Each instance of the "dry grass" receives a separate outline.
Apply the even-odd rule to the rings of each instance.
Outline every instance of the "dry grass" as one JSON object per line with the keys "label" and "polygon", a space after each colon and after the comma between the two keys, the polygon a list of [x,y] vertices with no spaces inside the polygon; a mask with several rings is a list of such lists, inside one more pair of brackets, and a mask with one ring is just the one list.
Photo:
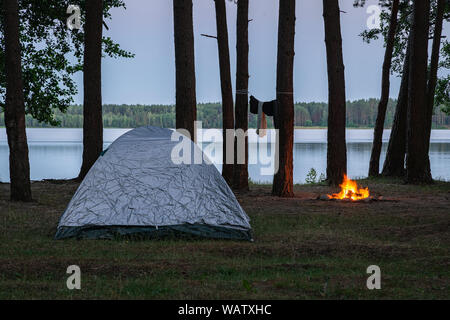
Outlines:
{"label": "dry grass", "polygon": [[[246,194],[238,194],[238,199],[253,221],[255,243],[201,240],[127,241],[54,241],[53,237],[58,220],[77,187],[75,182],[36,182],[32,185],[35,202],[27,204],[9,202],[9,185],[0,183],[0,299],[32,298],[55,299],[101,298],[106,299],[132,298],[179,299],[283,299],[357,299],[402,298],[450,299],[450,183],[437,183],[429,187],[408,186],[394,180],[362,180],[361,184],[369,186],[373,193],[395,201],[367,203],[341,203],[313,200],[317,195],[335,191],[326,186],[314,185],[296,186],[296,198],[282,199],[270,196],[270,186],[252,186],[252,191]],[[73,264],[80,265],[82,272],[82,291],[71,291],[66,288],[66,267]],[[382,273],[382,290],[371,291],[366,288],[366,268],[373,264],[380,265]]]}

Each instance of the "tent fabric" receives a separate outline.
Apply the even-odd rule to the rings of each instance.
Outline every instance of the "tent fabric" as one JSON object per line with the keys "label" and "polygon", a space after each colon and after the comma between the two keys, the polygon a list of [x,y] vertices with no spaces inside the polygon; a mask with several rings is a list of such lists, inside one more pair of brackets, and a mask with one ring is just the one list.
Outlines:
{"label": "tent fabric", "polygon": [[85,238],[89,239],[110,238],[121,236],[140,235],[151,238],[168,235],[187,235],[211,238],[251,240],[251,231],[250,220],[239,204],[233,193],[214,165],[210,163],[198,146],[189,140],[192,158],[195,153],[204,155],[199,164],[174,164],[171,158],[171,154],[180,141],[172,141],[172,130],[148,126],[131,130],[113,142],[92,167],[80,185],[59,222],[55,239],[74,238]]}

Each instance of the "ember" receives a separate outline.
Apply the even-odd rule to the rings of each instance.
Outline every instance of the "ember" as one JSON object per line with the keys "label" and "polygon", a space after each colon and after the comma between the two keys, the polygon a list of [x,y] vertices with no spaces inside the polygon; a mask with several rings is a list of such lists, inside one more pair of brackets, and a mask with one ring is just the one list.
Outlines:
{"label": "ember", "polygon": [[354,201],[361,200],[368,198],[369,198],[370,194],[368,188],[363,189],[359,189],[357,184],[355,181],[348,179],[347,175],[344,175],[344,180],[342,184],[340,185],[341,189],[340,193],[331,195],[327,195],[329,199],[349,199]]}

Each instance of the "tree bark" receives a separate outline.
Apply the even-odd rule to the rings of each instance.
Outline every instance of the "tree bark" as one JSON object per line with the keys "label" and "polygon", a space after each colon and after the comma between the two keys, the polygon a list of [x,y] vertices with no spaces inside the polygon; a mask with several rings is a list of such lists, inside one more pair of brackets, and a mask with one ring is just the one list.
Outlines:
{"label": "tree bark", "polygon": [[196,85],[195,70],[194,47],[193,20],[193,5],[192,0],[173,0],[174,18],[175,66],[176,64],[176,125],[177,129],[185,129],[190,133],[190,137],[194,142],[196,139],[195,127],[196,115]]}
{"label": "tree bark", "polygon": [[[249,72],[248,62],[249,56],[248,28],[249,4],[249,0],[240,0],[237,4],[237,55],[236,84],[235,129],[237,130],[241,129],[245,134],[248,130],[248,94]],[[245,163],[239,164],[236,160],[234,171],[233,187],[238,190],[249,190],[248,179],[248,138],[246,135],[245,140]],[[235,155],[237,155],[237,142],[235,142]]]}
{"label": "tree bark", "polygon": [[389,99],[390,83],[390,75],[394,45],[398,19],[397,18],[399,7],[399,0],[394,0],[392,4],[389,31],[386,44],[386,48],[383,65],[382,78],[382,88],[380,101],[378,107],[378,112],[375,125],[373,142],[369,170],[369,176],[379,176],[380,157],[382,146],[382,139],[384,127],[386,112]]}
{"label": "tree bark", "polygon": [[[222,99],[223,127],[223,158],[222,175],[228,185],[232,186],[233,176],[233,170],[234,164],[229,161],[234,162],[234,157],[227,159],[228,154],[227,149],[227,130],[234,130],[234,112],[230,65],[230,59],[228,37],[227,21],[225,0],[215,0],[217,34],[220,74]],[[234,139],[233,141],[233,150],[234,148]]]}
{"label": "tree bark", "polygon": [[278,170],[274,176],[272,193],[276,196],[287,197],[293,197],[293,152],[294,130],[294,113],[293,90],[293,77],[294,59],[295,51],[294,47],[295,35],[295,0],[280,0],[279,11],[278,42],[277,67],[277,98],[278,106],[276,112],[278,112],[279,146],[277,153],[279,163]]}
{"label": "tree bark", "polygon": [[84,96],[83,119],[83,163],[78,178],[83,179],[99,157],[103,149],[103,132],[102,109],[101,72],[102,46],[103,12],[103,0],[91,0],[86,2],[85,42],[83,76]]}
{"label": "tree bark", "polygon": [[427,129],[427,118],[428,110],[427,87],[428,47],[429,24],[430,0],[415,0],[413,10],[414,15],[413,24],[413,32],[411,49],[408,102],[408,131],[407,135],[406,182],[414,184],[431,183],[432,179],[428,164]]}
{"label": "tree bark", "polygon": [[428,101],[427,108],[427,123],[426,136],[427,150],[426,154],[428,158],[427,170],[431,171],[429,157],[429,150],[431,134],[434,105],[435,92],[437,83],[437,76],[439,65],[440,50],[441,44],[441,40],[446,2],[445,0],[437,0],[437,8],[432,48],[430,67],[428,84],[427,91],[427,97]]}
{"label": "tree bark", "polygon": [[343,61],[341,29],[340,22],[340,10],[338,0],[323,0],[323,12],[325,31],[325,39],[327,55],[327,60],[329,95],[328,133],[327,158],[327,179],[329,184],[334,185],[339,185],[343,180],[344,175],[347,171],[346,138],[346,106],[345,83],[345,69]]}
{"label": "tree bark", "polygon": [[12,201],[22,201],[27,202],[32,200],[30,181],[30,171],[26,130],[25,125],[25,109],[23,87],[21,59],[21,52],[19,36],[19,9],[17,0],[3,0],[4,19],[5,55],[6,90],[5,113],[5,122],[9,148],[10,152],[9,160],[10,178],[10,197]]}
{"label": "tree bark", "polygon": [[409,82],[410,47],[412,35],[412,33],[409,37],[409,39],[402,74],[402,79],[393,123],[388,146],[385,160],[382,172],[382,176],[399,177],[404,177],[406,173],[405,168],[406,141],[407,127],[408,92]]}

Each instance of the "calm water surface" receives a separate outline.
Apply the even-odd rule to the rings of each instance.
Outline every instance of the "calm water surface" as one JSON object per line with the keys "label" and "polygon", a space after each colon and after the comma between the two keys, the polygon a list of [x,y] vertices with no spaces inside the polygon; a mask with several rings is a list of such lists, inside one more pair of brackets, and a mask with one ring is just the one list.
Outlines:
{"label": "calm water surface", "polygon": [[[31,172],[31,180],[54,179],[64,179],[76,177],[81,165],[82,151],[82,129],[36,129],[30,128],[28,132]],[[304,183],[306,175],[311,168],[315,168],[318,174],[326,172],[326,137],[327,131],[323,129],[297,129],[295,133],[294,158],[294,183]],[[367,176],[371,150],[372,130],[347,129],[348,173],[351,178]],[[430,150],[431,170],[434,178],[450,181],[450,130],[433,130]],[[0,181],[9,182],[9,166],[8,162],[9,152],[6,138],[5,129],[0,129]],[[261,164],[250,164],[249,169],[250,177],[253,181],[262,182],[272,182],[272,175],[261,175]],[[128,130],[124,129],[105,129],[105,148],[117,138]],[[202,143],[203,149],[213,143],[216,153],[207,155],[214,159],[221,159],[221,141],[217,142],[206,141]],[[255,132],[250,132],[249,154],[257,154],[261,145],[257,143]],[[390,131],[386,130],[384,134],[384,142],[381,158],[381,164],[383,163]],[[221,165],[216,163],[216,167],[220,170]]]}

